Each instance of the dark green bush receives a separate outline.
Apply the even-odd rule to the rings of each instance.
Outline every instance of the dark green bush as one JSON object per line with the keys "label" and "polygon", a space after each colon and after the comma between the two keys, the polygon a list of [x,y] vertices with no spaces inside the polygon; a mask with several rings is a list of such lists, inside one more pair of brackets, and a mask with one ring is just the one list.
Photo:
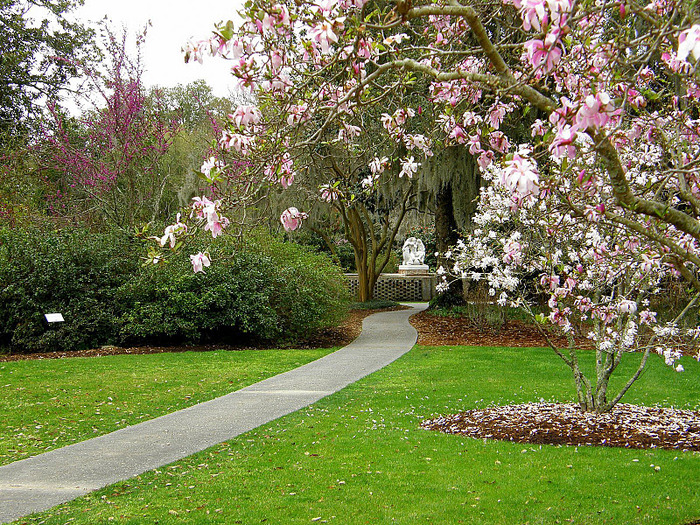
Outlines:
{"label": "dark green bush", "polygon": [[349,297],[347,282],[340,268],[331,262],[330,256],[322,253],[315,253],[295,243],[284,243],[267,235],[259,234],[247,241],[247,249],[262,254],[269,259],[278,270],[278,275],[284,285],[278,288],[272,298],[274,307],[280,313],[282,320],[281,328],[288,337],[299,338],[312,331],[335,324],[345,316]]}
{"label": "dark green bush", "polygon": [[[61,231],[43,231],[32,229],[0,229],[0,347],[22,352],[45,352],[87,348],[116,341],[118,334],[115,318],[119,313],[114,300],[117,289],[137,272],[139,267],[138,254],[139,245],[120,234],[93,234],[83,230]],[[61,312],[66,322],[49,326],[45,321],[44,313]]]}
{"label": "dark green bush", "polygon": [[150,269],[139,278],[125,285],[119,293],[123,311],[121,334],[125,341],[158,343],[215,341],[235,343],[244,340],[287,340],[299,338],[319,328],[332,325],[343,315],[347,292],[342,274],[324,255],[311,253],[302,247],[259,234],[247,242],[218,241],[212,248],[213,264],[203,273],[193,274],[186,253],[176,257],[166,268]]}
{"label": "dark green bush", "polygon": [[[207,342],[240,342],[244,340],[289,341],[302,338],[316,330],[337,323],[347,305],[347,288],[341,272],[325,255],[312,253],[301,247],[258,234],[244,243],[218,239],[211,249],[213,264],[204,274],[192,272],[187,251],[174,256],[169,264],[161,268],[140,266],[141,244],[117,234],[92,234],[85,231],[43,232],[32,230],[0,230],[0,347],[15,352],[64,351],[113,344],[173,344]],[[61,312],[66,322],[50,326],[45,322],[44,313]]]}

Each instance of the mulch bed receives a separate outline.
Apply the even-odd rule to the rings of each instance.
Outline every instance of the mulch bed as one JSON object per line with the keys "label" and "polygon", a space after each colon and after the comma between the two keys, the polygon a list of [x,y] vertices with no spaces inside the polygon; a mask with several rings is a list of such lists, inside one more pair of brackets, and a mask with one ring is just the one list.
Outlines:
{"label": "mulch bed", "polygon": [[641,449],[657,448],[700,451],[700,412],[657,407],[646,407],[619,403],[609,414],[584,413],[576,404],[532,403],[518,405],[494,406],[478,410],[473,410],[423,421],[421,426],[426,429],[478,438],[502,440],[520,443],[580,446],[602,446]]}
{"label": "mulch bed", "polygon": [[[434,315],[428,311],[424,311],[411,317],[410,322],[419,333],[417,344],[427,346],[447,346],[452,345],[475,346],[498,346],[522,348],[547,346],[547,341],[538,329],[534,326],[521,321],[509,320],[501,327],[493,327],[483,324],[477,324],[466,318],[445,317]],[[567,339],[561,337],[553,337],[553,342],[562,347],[568,347]],[[581,341],[582,344],[587,345],[588,341]]]}
{"label": "mulch bed", "polygon": [[[582,412],[577,405],[567,404],[532,403],[520,405],[496,406],[444,416],[422,422],[422,428],[472,437],[510,441],[519,443],[582,446],[587,445],[643,449],[657,448],[700,451],[700,412],[696,411],[618,404],[610,414],[594,414]],[[518,321],[508,321],[500,330],[476,326],[467,319],[435,316],[426,311],[411,317],[411,323],[419,332],[418,344],[428,346],[464,345],[469,346],[546,347],[548,343],[535,327]],[[555,338],[554,343],[566,347],[567,341]]]}

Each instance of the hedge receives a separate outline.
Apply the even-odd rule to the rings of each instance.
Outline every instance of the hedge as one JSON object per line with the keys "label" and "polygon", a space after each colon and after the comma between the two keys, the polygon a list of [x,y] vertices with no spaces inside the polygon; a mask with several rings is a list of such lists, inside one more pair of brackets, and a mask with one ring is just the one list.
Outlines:
{"label": "hedge", "polygon": [[[290,341],[337,322],[344,312],[347,302],[347,293],[341,271],[324,256],[261,234],[244,243],[218,239],[211,249],[213,264],[205,273],[193,274],[187,253],[177,254],[166,267],[142,267],[140,258],[145,250],[140,243],[119,233],[95,234],[83,230],[51,231],[0,229],[0,348],[14,352],[47,352],[92,348],[110,344],[176,344],[209,342]],[[66,322],[53,325],[46,324],[44,313],[61,312]]]}

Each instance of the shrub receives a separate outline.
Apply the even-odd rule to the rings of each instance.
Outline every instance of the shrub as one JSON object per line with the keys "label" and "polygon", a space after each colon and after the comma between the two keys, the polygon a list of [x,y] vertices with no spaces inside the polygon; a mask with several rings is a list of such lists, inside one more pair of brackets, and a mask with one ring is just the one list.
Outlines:
{"label": "shrub", "polygon": [[[93,234],[83,230],[61,231],[44,231],[36,229],[0,229],[0,347],[22,352],[42,352],[80,349],[115,342],[118,335],[114,297],[118,288],[138,271],[138,246],[122,234]],[[63,314],[65,322],[48,327],[43,314],[57,311]]]}
{"label": "shrub", "polygon": [[[16,352],[42,352],[74,350],[119,343],[178,344],[188,342],[238,342],[242,340],[292,340],[337,322],[347,304],[347,288],[341,272],[326,256],[258,234],[246,243],[218,239],[211,251],[214,264],[204,273],[193,274],[187,253],[178,254],[165,268],[140,267],[143,246],[121,234],[93,234],[84,230],[62,231],[17,230],[1,229],[0,236],[0,347]],[[61,312],[66,322],[50,326],[45,322],[44,313]]]}
{"label": "shrub", "polygon": [[347,292],[343,276],[327,257],[291,243],[285,243],[257,232],[249,241],[237,243],[230,239],[218,241],[212,249],[213,264],[203,273],[193,274],[186,254],[180,254],[165,269],[150,269],[139,279],[126,284],[121,290],[120,299],[123,309],[121,336],[125,341],[160,343],[217,341],[235,343],[244,340],[287,340],[299,338],[317,329],[335,324],[344,311]]}

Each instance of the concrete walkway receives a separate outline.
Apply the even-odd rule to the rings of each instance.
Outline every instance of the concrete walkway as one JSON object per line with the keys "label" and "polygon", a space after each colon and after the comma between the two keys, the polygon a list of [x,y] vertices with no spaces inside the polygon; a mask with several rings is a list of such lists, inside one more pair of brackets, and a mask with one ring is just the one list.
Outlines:
{"label": "concrete walkway", "polygon": [[351,344],[333,353],[306,365],[260,382],[225,396],[95,438],[0,467],[0,523],[5,523],[38,511],[42,511],[113,483],[131,478],[149,470],[171,463],[305,407],[384,367],[411,349],[418,335],[408,322],[410,316],[428,306],[419,303],[408,310],[378,313],[365,318],[361,335]]}

